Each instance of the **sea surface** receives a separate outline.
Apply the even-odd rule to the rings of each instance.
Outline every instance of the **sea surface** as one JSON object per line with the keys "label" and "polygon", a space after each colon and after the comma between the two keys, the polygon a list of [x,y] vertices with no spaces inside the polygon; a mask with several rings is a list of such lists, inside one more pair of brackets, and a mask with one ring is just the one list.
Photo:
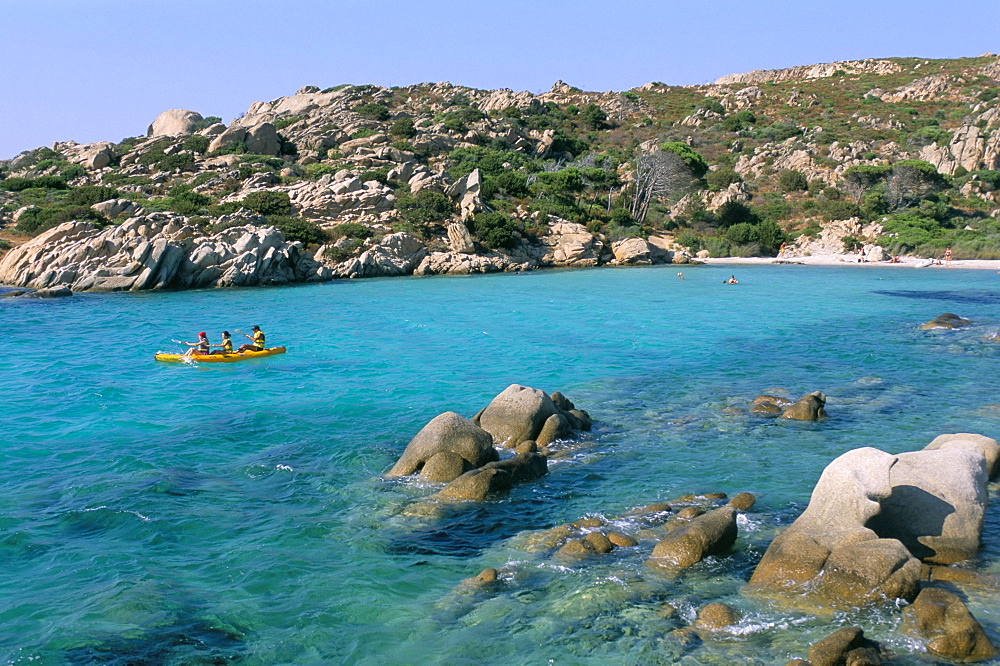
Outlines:
{"label": "sea surface", "polygon": [[[1000,432],[1000,276],[989,270],[786,266],[684,267],[685,281],[672,266],[461,277],[373,279],[281,288],[130,294],[81,294],[66,299],[0,301],[5,347],[0,367],[0,662],[18,664],[659,664],[783,664],[840,626],[859,624],[910,664],[934,663],[898,631],[897,611],[801,614],[740,593],[773,534],[801,513],[825,464],[852,447],[875,446],[894,453],[921,448],[942,432]],[[562,445],[548,475],[483,504],[440,504],[429,500],[437,485],[380,478],[424,424],[444,410],[472,416],[512,382],[563,393],[595,419],[594,431]],[[641,536],[641,525],[621,516],[630,509],[692,493],[753,492],[759,501],[741,520],[734,554],[708,559],[673,579],[644,566],[654,541],[588,560],[568,561],[529,547],[535,531],[593,515],[613,520],[618,531]],[[222,329],[247,331],[256,323],[288,354],[230,365],[155,363],[154,352],[183,350],[172,339],[193,341],[202,329],[217,343]],[[828,395],[828,420],[806,424],[749,417],[744,410],[761,392],[797,397],[818,390]],[[737,627],[720,637],[689,641],[675,633],[706,601],[726,601],[743,613]],[[1000,575],[1000,508],[993,502],[975,568]],[[967,603],[995,642],[1000,643],[1000,608],[995,591],[970,592]],[[948,310],[973,320],[970,329],[922,332],[917,326]],[[460,583],[490,566],[501,570],[501,582],[485,592]],[[721,284],[734,270],[740,285]]]}

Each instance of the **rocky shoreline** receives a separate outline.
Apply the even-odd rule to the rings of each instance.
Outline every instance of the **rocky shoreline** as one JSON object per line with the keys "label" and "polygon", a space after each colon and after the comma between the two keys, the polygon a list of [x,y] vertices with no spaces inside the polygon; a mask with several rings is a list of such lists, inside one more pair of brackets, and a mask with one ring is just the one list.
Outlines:
{"label": "rocky shoreline", "polygon": [[[612,518],[594,513],[573,522],[518,534],[510,542],[511,555],[506,566],[486,569],[458,583],[448,605],[480,604],[494,595],[516,594],[530,560],[580,570],[614,560],[618,569],[637,559],[651,580],[682,580],[704,562],[751,557],[752,572],[740,595],[749,603],[782,608],[793,615],[822,617],[865,609],[900,615],[899,629],[910,648],[946,660],[967,663],[992,659],[999,653],[959,594],[964,587],[1000,589],[999,581],[961,566],[976,558],[992,483],[1000,477],[1000,447],[995,440],[975,433],[942,434],[921,450],[891,454],[869,446],[850,450],[831,461],[818,479],[807,508],[769,544],[762,556],[739,552],[748,547],[738,539],[747,522],[738,519],[757,504],[753,494],[702,493],[636,507]],[[547,474],[547,459],[587,434],[592,418],[562,395],[515,384],[503,391],[470,421],[450,411],[438,416],[416,435],[385,478],[401,483],[411,477],[440,490],[409,509],[406,515],[434,521],[446,505],[502,500],[513,483],[529,483]],[[675,627],[666,637],[683,652],[704,641],[725,641],[739,631],[742,612],[730,603],[712,601],[683,618],[669,603],[659,613]],[[884,664],[895,660],[891,649],[865,636],[862,627],[845,627],[800,651],[809,658],[792,660],[789,664]],[[814,420],[825,418],[822,408],[784,417]],[[636,605],[645,606],[642,583],[634,580]],[[802,400],[824,396],[817,391]]]}

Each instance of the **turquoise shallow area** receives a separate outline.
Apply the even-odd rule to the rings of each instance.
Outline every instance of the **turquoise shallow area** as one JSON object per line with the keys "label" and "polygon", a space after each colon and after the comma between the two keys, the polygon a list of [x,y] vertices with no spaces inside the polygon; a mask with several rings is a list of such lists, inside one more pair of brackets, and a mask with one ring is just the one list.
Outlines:
{"label": "turquoise shallow area", "polygon": [[[0,359],[0,661],[19,664],[106,663],[641,663],[783,664],[840,624],[858,623],[902,654],[899,663],[928,663],[895,633],[895,613],[798,616],[740,596],[740,588],[777,528],[795,519],[825,464],[847,449],[870,445],[894,452],[919,448],[943,432],[974,432],[1000,437],[1000,325],[1000,277],[991,271],[858,267],[687,267],[683,282],[671,266],[453,278],[385,279],[283,288],[154,294],[87,294],[51,301],[0,301],[7,351]],[[423,501],[436,487],[379,478],[430,418],[449,409],[470,416],[514,382],[565,393],[596,419],[595,430],[550,465],[550,475],[478,507],[437,506]],[[650,502],[710,491],[756,493],[759,502],[742,520],[736,553],[701,563],[680,579],[666,579],[643,566],[651,543],[589,564],[561,562],[523,547],[531,532],[590,515],[612,517]],[[246,330],[257,322],[289,354],[231,365],[179,365],[153,362],[155,351],[179,351],[170,338],[195,339],[197,331]],[[795,397],[817,389],[827,393],[830,419],[818,424],[767,421],[724,411],[780,389]],[[685,647],[668,636],[708,600],[725,600],[744,612],[738,634]],[[989,514],[979,568],[1000,574],[1000,516]],[[1000,639],[1000,606],[986,592],[968,601],[995,641]],[[504,584],[491,595],[456,586],[486,567],[502,568]],[[966,331],[922,332],[916,326],[947,310],[974,320]],[[659,612],[666,602],[680,610],[672,619]],[[735,269],[740,285],[721,284]]]}

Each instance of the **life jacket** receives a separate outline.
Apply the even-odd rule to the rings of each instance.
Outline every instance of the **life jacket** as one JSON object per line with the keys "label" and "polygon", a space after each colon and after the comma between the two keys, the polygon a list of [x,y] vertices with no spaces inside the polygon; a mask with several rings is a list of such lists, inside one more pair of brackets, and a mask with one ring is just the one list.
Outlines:
{"label": "life jacket", "polygon": [[201,353],[206,354],[210,353],[210,344],[207,338],[199,339],[198,347],[198,351]]}
{"label": "life jacket", "polygon": [[223,353],[233,353],[233,347],[231,338],[224,338],[223,340],[222,349]]}
{"label": "life jacket", "polygon": [[265,349],[265,334],[259,330],[253,333],[253,341],[259,352]]}

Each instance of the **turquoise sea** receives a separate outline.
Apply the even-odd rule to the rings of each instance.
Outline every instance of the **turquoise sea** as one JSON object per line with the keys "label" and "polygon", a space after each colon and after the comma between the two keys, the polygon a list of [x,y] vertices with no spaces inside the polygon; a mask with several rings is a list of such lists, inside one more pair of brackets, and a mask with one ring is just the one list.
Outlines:
{"label": "turquoise sea", "polygon": [[[685,281],[668,266],[464,277],[375,279],[283,288],[135,294],[85,294],[49,301],[0,301],[0,321],[7,340],[0,373],[0,661],[15,664],[656,664],[783,664],[841,625],[858,624],[899,654],[898,664],[933,664],[897,632],[898,613],[867,611],[816,616],[784,610],[739,594],[767,543],[805,507],[815,480],[829,460],[854,447],[875,446],[893,452],[921,448],[941,432],[1000,432],[1000,320],[1000,276],[992,271],[862,267],[740,266],[685,267]],[[445,410],[471,416],[512,382],[564,393],[595,419],[595,429],[550,463],[550,474],[485,504],[441,506],[426,502],[435,486],[380,478],[423,424]],[[701,562],[679,578],[666,578],[643,565],[653,541],[595,559],[569,562],[524,547],[534,531],[588,516],[616,517],[637,506],[710,491],[755,493],[759,502],[743,517],[734,554]],[[154,363],[155,351],[180,351],[171,338],[194,340],[198,331],[246,330],[259,323],[272,343],[289,347],[286,355],[221,366]],[[829,419],[819,423],[776,422],[739,413],[758,394],[785,390],[793,399],[817,389],[827,394]],[[687,642],[672,635],[707,601],[725,601],[743,613],[735,631]],[[976,568],[1000,574],[1000,508],[993,504]],[[1000,644],[1000,608],[994,591],[969,591],[968,606]],[[919,332],[918,325],[947,310],[972,319],[972,328],[947,332]],[[502,581],[494,590],[474,592],[459,583],[487,567],[500,568]],[[641,525],[617,518],[617,530],[638,535]],[[741,284],[721,284],[734,271]]]}

